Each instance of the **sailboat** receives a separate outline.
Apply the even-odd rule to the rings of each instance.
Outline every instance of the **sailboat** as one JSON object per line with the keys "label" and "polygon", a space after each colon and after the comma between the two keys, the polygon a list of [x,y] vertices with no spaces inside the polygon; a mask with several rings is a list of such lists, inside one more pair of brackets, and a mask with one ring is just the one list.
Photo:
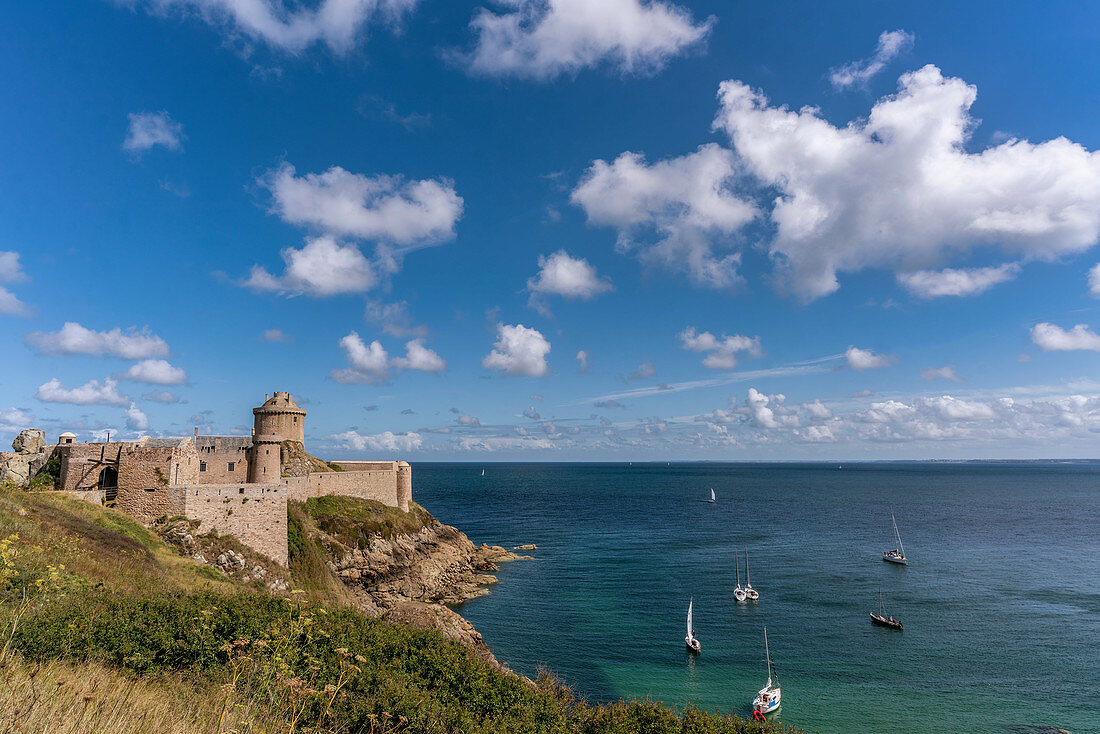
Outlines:
{"label": "sailboat", "polygon": [[710,497],[708,501],[708,502],[712,504],[716,503],[716,497],[713,488],[711,488],[710,491]]}
{"label": "sailboat", "polygon": [[896,523],[893,515],[891,515],[897,544],[896,549],[884,551],[883,556],[884,561],[898,564],[907,565],[907,559],[905,555],[904,549]]}
{"label": "sailboat", "polygon": [[759,594],[751,585],[747,557],[747,551],[745,552],[746,562],[746,585],[744,589],[747,599],[753,601],[757,601],[759,598]]}
{"label": "sailboat", "polygon": [[753,710],[762,714],[767,714],[775,711],[781,706],[781,691],[778,681],[773,685],[770,658],[770,652],[768,646],[766,626],[764,632],[765,646],[768,671],[768,678],[765,687],[760,690],[753,701]]}
{"label": "sailboat", "polygon": [[737,602],[745,602],[747,599],[747,594],[744,588],[741,588],[739,574],[739,559],[736,554],[736,549],[735,551],[735,565],[737,576],[737,585],[734,591],[734,597]]}
{"label": "sailboat", "polygon": [[903,630],[902,624],[892,616],[886,617],[883,613],[881,594],[881,589],[878,595],[878,613],[870,612],[871,623],[897,630]]}
{"label": "sailboat", "polygon": [[688,649],[691,653],[698,654],[701,652],[701,644],[695,637],[693,626],[693,598],[689,600],[689,605],[687,613],[687,633],[685,639],[685,643]]}
{"label": "sailboat", "polygon": [[481,476],[485,476],[485,471],[483,468],[481,471]]}

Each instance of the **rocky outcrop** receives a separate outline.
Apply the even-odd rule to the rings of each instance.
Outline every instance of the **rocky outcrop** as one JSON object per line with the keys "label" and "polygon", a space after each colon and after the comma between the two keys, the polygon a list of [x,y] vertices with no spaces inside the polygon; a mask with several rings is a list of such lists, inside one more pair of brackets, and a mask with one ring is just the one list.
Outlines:
{"label": "rocky outcrop", "polygon": [[25,487],[29,484],[30,480],[46,462],[47,458],[44,430],[36,429],[24,429],[12,442],[13,452],[0,452],[0,483],[10,483],[20,487]]}
{"label": "rocky outcrop", "polygon": [[289,590],[288,575],[279,564],[236,541],[232,536],[219,536],[211,533],[195,535],[196,523],[185,518],[164,518],[154,521],[152,527],[165,542],[176,549],[181,555],[189,557],[196,562],[216,568],[225,577],[243,584],[261,584],[271,590],[277,592]]}
{"label": "rocky outcrop", "polygon": [[296,441],[283,441],[281,449],[282,477],[296,477],[305,476],[311,473],[336,471],[321,459],[310,454],[306,450],[303,443]]}
{"label": "rocky outcrop", "polygon": [[439,631],[447,638],[455,640],[469,649],[478,657],[490,663],[499,669],[503,668],[475,628],[459,614],[445,606],[409,600],[404,600],[383,613],[382,618],[390,622]]}

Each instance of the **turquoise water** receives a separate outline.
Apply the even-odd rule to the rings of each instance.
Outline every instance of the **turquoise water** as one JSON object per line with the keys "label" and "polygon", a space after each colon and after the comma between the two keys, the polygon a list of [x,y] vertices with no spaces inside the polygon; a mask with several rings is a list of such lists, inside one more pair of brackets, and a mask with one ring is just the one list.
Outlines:
{"label": "turquoise water", "polygon": [[[818,732],[1022,732],[1057,726],[1075,733],[1100,732],[1100,464],[830,464],[661,464],[417,464],[414,468],[416,498],[442,521],[460,528],[479,544],[537,543],[536,560],[507,564],[491,594],[461,607],[500,660],[527,676],[544,665],[590,700],[648,696],[668,703],[749,715],[752,696],[765,682],[762,629],[766,625],[784,700],[779,719]],[[734,601],[734,548],[746,549],[759,603],[741,606]],[[906,624],[903,633],[871,626],[868,619],[880,588],[888,611]],[[894,547],[890,513],[896,516],[911,565],[904,567],[881,562],[881,551]],[[683,649],[684,623],[689,596],[695,596],[695,627],[704,652],[694,659]],[[702,501],[712,486],[719,498],[715,506]]]}

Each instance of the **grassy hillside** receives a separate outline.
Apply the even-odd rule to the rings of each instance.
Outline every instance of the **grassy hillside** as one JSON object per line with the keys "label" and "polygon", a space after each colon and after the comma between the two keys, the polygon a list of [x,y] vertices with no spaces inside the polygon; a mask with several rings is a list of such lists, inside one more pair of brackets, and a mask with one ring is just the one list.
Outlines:
{"label": "grassy hillside", "polygon": [[[701,734],[778,730],[731,717],[696,711],[676,713],[652,701],[626,701],[608,706],[589,706],[547,675],[536,683],[500,672],[438,634],[365,618],[351,608],[307,537],[310,522],[337,522],[342,511],[353,517],[364,509],[333,505],[292,509],[292,573],[296,583],[310,590],[277,595],[231,583],[214,570],[178,556],[149,531],[120,512],[49,494],[4,490],[0,492],[0,734],[10,731],[411,732],[614,734],[630,732]],[[412,527],[424,519],[411,513],[397,520]]]}

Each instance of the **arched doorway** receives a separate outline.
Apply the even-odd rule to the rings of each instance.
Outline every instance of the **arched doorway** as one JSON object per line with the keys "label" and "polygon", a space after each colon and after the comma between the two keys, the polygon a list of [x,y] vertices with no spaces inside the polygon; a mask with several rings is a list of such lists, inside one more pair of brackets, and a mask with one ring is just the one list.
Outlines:
{"label": "arched doorway", "polygon": [[118,471],[113,467],[108,466],[101,470],[98,481],[98,488],[104,492],[104,500],[108,503],[114,503],[117,497],[118,485]]}

